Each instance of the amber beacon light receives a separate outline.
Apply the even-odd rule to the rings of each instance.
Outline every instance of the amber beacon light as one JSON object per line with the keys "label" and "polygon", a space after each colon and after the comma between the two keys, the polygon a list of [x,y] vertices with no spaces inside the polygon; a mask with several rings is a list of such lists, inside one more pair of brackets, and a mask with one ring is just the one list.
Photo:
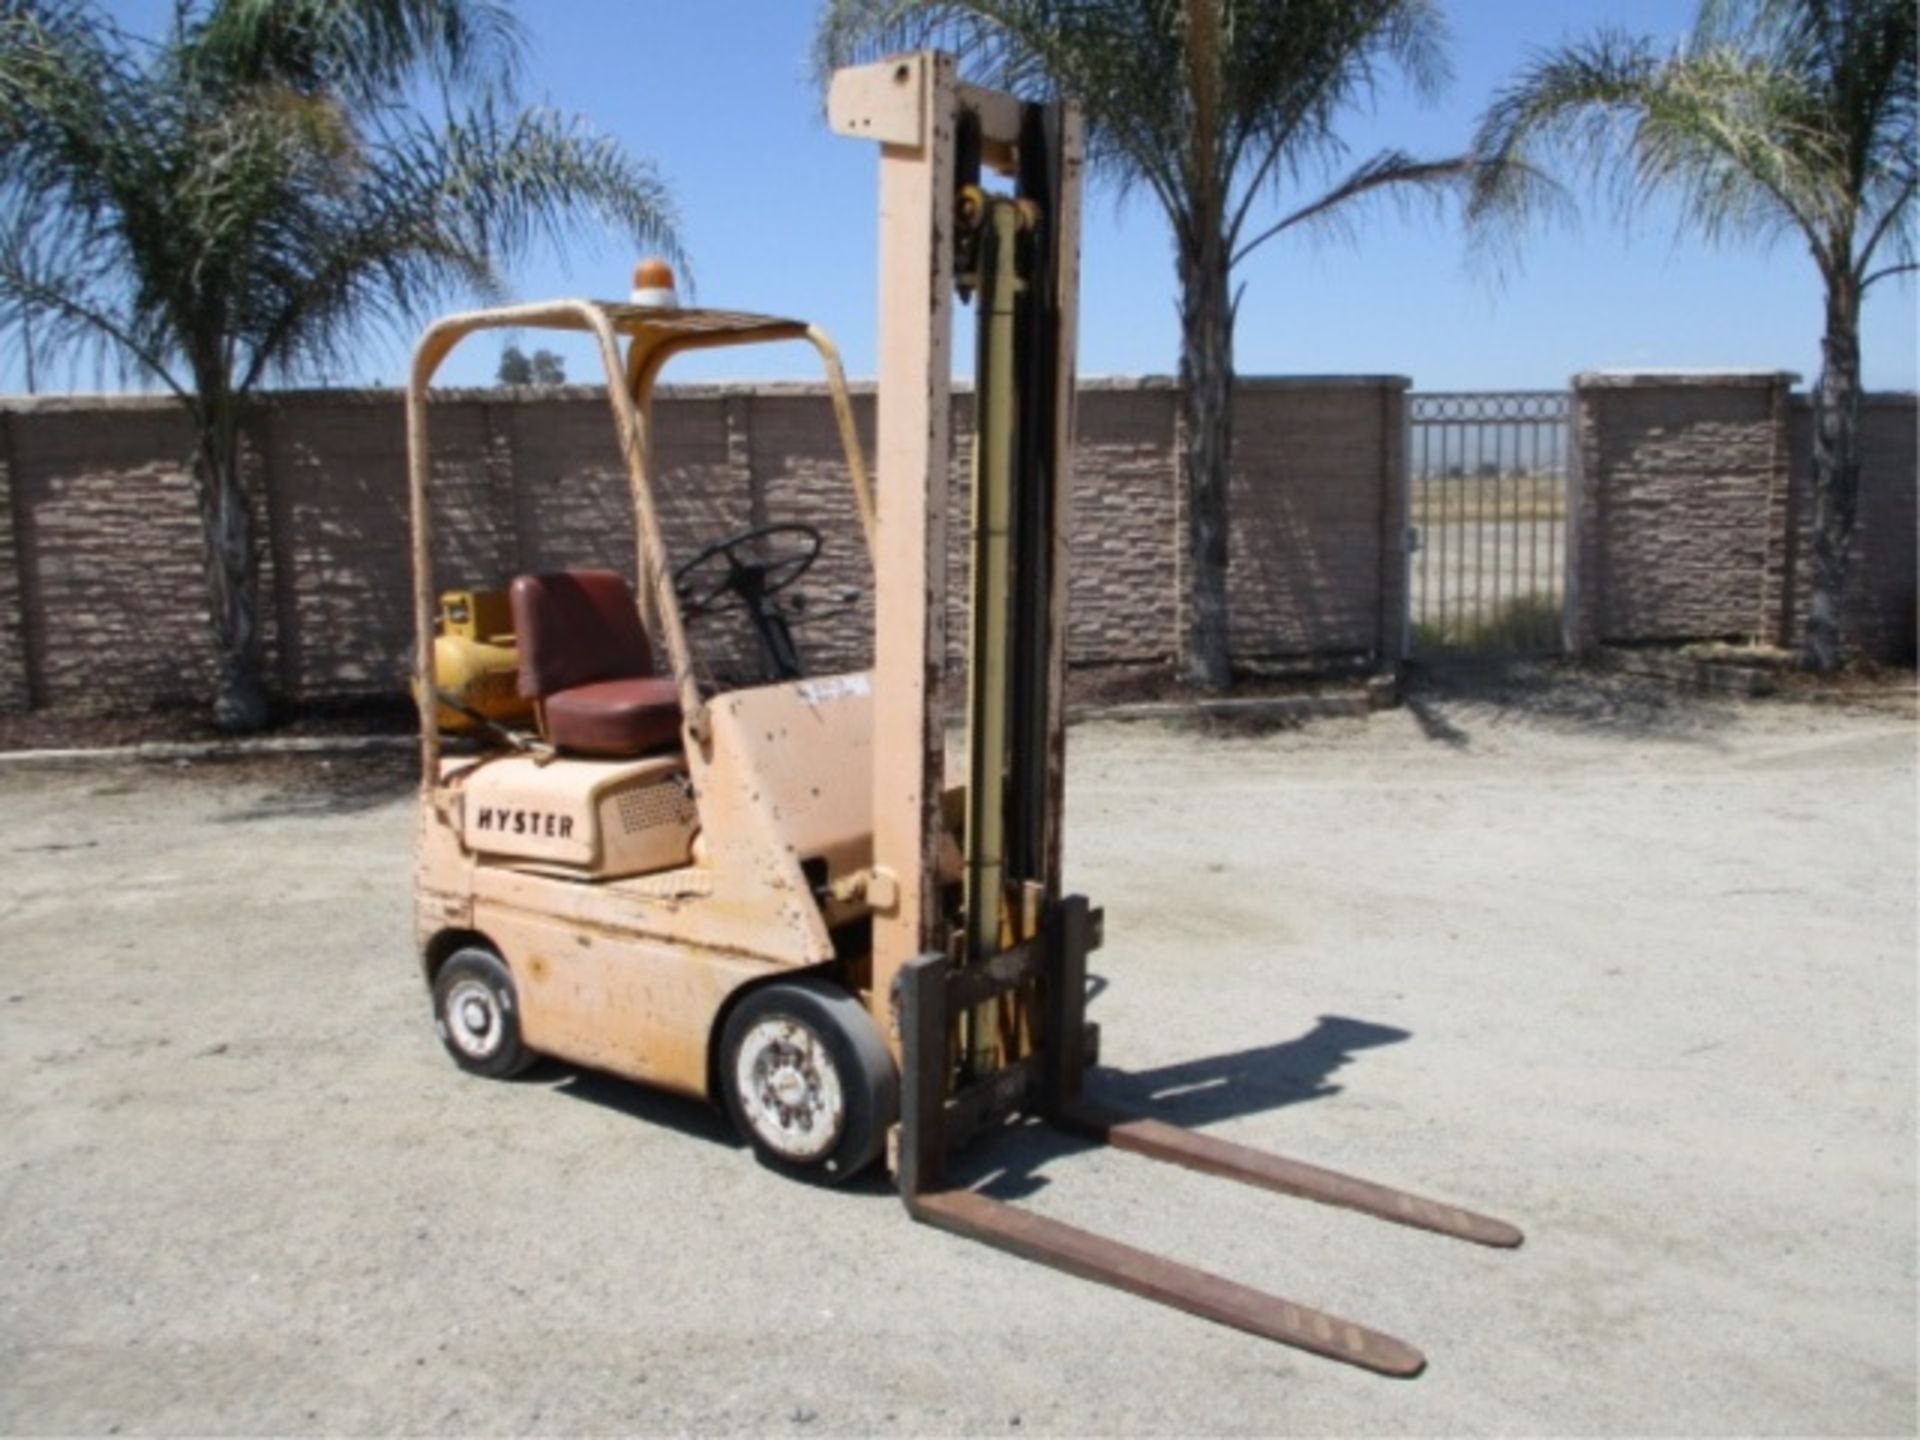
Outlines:
{"label": "amber beacon light", "polygon": [[666,262],[657,258],[649,258],[641,261],[634,270],[631,300],[634,305],[653,308],[674,309],[679,307],[673,272]]}

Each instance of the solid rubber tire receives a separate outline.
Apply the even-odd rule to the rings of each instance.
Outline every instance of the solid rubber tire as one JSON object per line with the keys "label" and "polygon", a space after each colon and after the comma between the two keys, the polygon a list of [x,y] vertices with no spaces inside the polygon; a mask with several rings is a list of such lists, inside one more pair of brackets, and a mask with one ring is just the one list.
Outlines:
{"label": "solid rubber tire", "polygon": [[[750,992],[735,1006],[723,1028],[717,1074],[723,1102],[736,1129],[763,1164],[786,1175],[829,1185],[844,1184],[866,1169],[882,1153],[888,1132],[898,1117],[898,1077],[893,1061],[873,1020],[858,999],[844,989],[823,981],[807,979],[772,983]],[[845,1103],[844,1126],[835,1147],[815,1161],[798,1163],[768,1146],[751,1127],[736,1089],[736,1065],[739,1049],[752,1026],[776,1014],[801,1022],[817,1035],[838,1070]]]}
{"label": "solid rubber tire", "polygon": [[[521,1037],[517,996],[509,969],[495,953],[479,947],[465,947],[453,953],[436,971],[432,992],[435,1027],[444,1047],[458,1066],[469,1073],[503,1080],[523,1071],[539,1057],[526,1047]],[[501,1043],[490,1056],[476,1058],[460,1048],[450,1034],[445,1009],[448,996],[462,979],[478,979],[492,991],[503,1029]]]}

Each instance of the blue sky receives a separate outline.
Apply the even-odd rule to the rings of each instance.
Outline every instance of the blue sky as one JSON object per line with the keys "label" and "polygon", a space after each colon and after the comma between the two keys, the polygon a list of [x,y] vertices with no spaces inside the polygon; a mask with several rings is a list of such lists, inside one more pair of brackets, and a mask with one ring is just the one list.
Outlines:
{"label": "blue sky", "polygon": [[[1424,389],[1549,388],[1585,368],[1766,367],[1816,373],[1821,295],[1811,260],[1798,246],[1712,248],[1677,233],[1670,212],[1648,211],[1625,229],[1595,197],[1583,196],[1579,224],[1530,234],[1519,269],[1498,278],[1471,264],[1459,229],[1449,218],[1403,218],[1385,206],[1361,223],[1355,243],[1282,237],[1245,264],[1237,364],[1242,374],[1398,373]],[[871,145],[833,136],[824,124],[806,64],[814,0],[526,0],[521,9],[532,45],[525,95],[582,115],[656,162],[677,195],[702,303],[799,315],[823,324],[840,342],[853,375],[871,373],[875,309],[875,159]],[[1436,104],[1390,90],[1344,128],[1356,155],[1387,145],[1435,156],[1461,147],[1484,100],[1535,49],[1604,24],[1655,35],[1678,34],[1693,10],[1691,0],[1453,0],[1453,82]],[[1163,221],[1151,201],[1090,193],[1083,238],[1082,374],[1167,373],[1177,360],[1173,267]],[[1870,299],[1863,324],[1864,374],[1870,388],[1916,386],[1916,290],[1910,282],[1882,282]],[[585,235],[567,263],[535,256],[513,278],[520,296],[624,294],[633,257],[622,247]],[[667,378],[794,378],[812,374],[808,352],[794,348],[684,361]],[[342,383],[393,382],[402,374],[403,347],[375,339]],[[442,375],[459,384],[491,381],[500,346],[483,336],[454,356]],[[170,7],[162,0],[113,0],[110,8],[134,28],[152,28]],[[570,376],[587,379],[585,351],[568,350]],[[0,383],[19,385],[11,356]]]}

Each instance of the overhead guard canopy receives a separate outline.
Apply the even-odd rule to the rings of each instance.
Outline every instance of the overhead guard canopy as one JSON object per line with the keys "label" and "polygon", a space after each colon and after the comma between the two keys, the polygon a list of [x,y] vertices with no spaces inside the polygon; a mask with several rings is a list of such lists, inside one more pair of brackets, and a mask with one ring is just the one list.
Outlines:
{"label": "overhead guard canopy", "polygon": [[790,318],[707,308],[672,308],[636,305],[625,301],[571,300],[536,302],[453,315],[438,323],[453,329],[513,326],[528,326],[586,331],[593,328],[583,315],[585,311],[599,311],[618,335],[639,338],[701,334],[726,334],[732,336],[754,336],[771,333],[805,336],[808,323]]}
{"label": "overhead guard canopy", "polygon": [[807,322],[789,318],[717,309],[640,306],[626,301],[573,299],[508,306],[447,316],[431,326],[421,346],[421,359],[426,362],[415,378],[428,384],[441,359],[462,337],[477,330],[495,328],[538,328],[594,333],[599,327],[593,322],[596,315],[614,335],[636,341],[641,352],[650,352],[668,341],[675,350],[704,342],[719,344],[812,338],[813,332]]}
{"label": "overhead guard canopy", "polygon": [[[825,332],[800,320],[745,312],[579,299],[555,299],[449,315],[431,324],[416,345],[409,380],[407,406],[416,642],[415,673],[422,696],[434,692],[434,593],[432,571],[431,465],[428,454],[428,397],[433,378],[449,353],[466,337],[487,329],[547,329],[592,334],[600,355],[634,505],[640,589],[666,655],[689,731],[698,739],[706,734],[706,708],[697,683],[651,493],[649,396],[661,368],[675,355],[694,350],[788,340],[809,342],[821,358],[869,555],[875,545],[876,511],[839,352]],[[438,726],[425,723],[421,733],[422,785],[430,793],[439,780]],[[624,364],[618,352],[621,338],[629,340]]]}

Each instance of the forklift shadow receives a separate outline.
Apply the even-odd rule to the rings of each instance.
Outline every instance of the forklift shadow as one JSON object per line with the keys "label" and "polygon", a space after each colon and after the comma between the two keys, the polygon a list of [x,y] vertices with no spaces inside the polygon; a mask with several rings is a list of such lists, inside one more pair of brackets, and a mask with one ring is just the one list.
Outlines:
{"label": "forklift shadow", "polygon": [[[1343,1088],[1330,1079],[1361,1051],[1410,1039],[1411,1031],[1341,1016],[1321,1016],[1308,1032],[1288,1041],[1147,1070],[1127,1071],[1098,1065],[1088,1073],[1088,1098],[1140,1116],[1196,1128],[1335,1094]],[[545,1059],[525,1078],[556,1093],[731,1149],[747,1149],[723,1113],[711,1104],[598,1072]],[[1099,1146],[1035,1120],[1018,1119],[952,1156],[952,1181],[1006,1202],[1031,1195],[1050,1183],[1042,1170],[1055,1161]],[[844,1192],[890,1198],[895,1191],[883,1168],[876,1168],[846,1184]],[[1092,994],[1105,984],[1099,977],[1089,977]]]}
{"label": "forklift shadow", "polygon": [[1341,1086],[1330,1081],[1359,1051],[1402,1042],[1412,1037],[1406,1029],[1340,1016],[1320,1016],[1311,1030],[1293,1039],[1237,1052],[1137,1072],[1096,1067],[1089,1088],[1097,1098],[1125,1109],[1187,1127],[1201,1126],[1340,1093]]}
{"label": "forklift shadow", "polygon": [[[1122,1111],[1189,1129],[1337,1094],[1343,1087],[1330,1079],[1360,1051],[1407,1040],[1412,1033],[1401,1028],[1339,1016],[1321,1016],[1310,1030],[1292,1040],[1147,1070],[1127,1071],[1098,1065],[1088,1074],[1088,1099]],[[1052,1161],[1093,1148],[1097,1144],[1039,1123],[1013,1124],[989,1146],[975,1146],[955,1157],[955,1180],[1000,1200],[1015,1200],[1043,1188],[1049,1181],[1038,1171]]]}
{"label": "forklift shadow", "polygon": [[[546,1085],[550,1092],[610,1109],[620,1115],[667,1128],[693,1139],[744,1152],[750,1149],[718,1105],[657,1089],[605,1073],[578,1068],[546,1058],[524,1076],[528,1082]],[[884,1166],[876,1166],[836,1187],[839,1192],[898,1202],[898,1194]]]}
{"label": "forklift shadow", "polygon": [[[693,1139],[744,1152],[750,1149],[718,1106],[691,1097],[658,1090],[644,1084],[546,1059],[524,1076],[530,1083],[545,1084],[552,1093],[604,1107],[621,1115],[666,1128]],[[876,1166],[837,1187],[840,1193],[898,1202],[898,1194],[884,1166]]]}
{"label": "forklift shadow", "polygon": [[525,1077],[535,1083],[546,1083],[550,1092],[589,1103],[697,1139],[736,1149],[747,1148],[719,1108],[701,1100],[671,1093],[605,1073],[575,1067],[547,1058]]}

